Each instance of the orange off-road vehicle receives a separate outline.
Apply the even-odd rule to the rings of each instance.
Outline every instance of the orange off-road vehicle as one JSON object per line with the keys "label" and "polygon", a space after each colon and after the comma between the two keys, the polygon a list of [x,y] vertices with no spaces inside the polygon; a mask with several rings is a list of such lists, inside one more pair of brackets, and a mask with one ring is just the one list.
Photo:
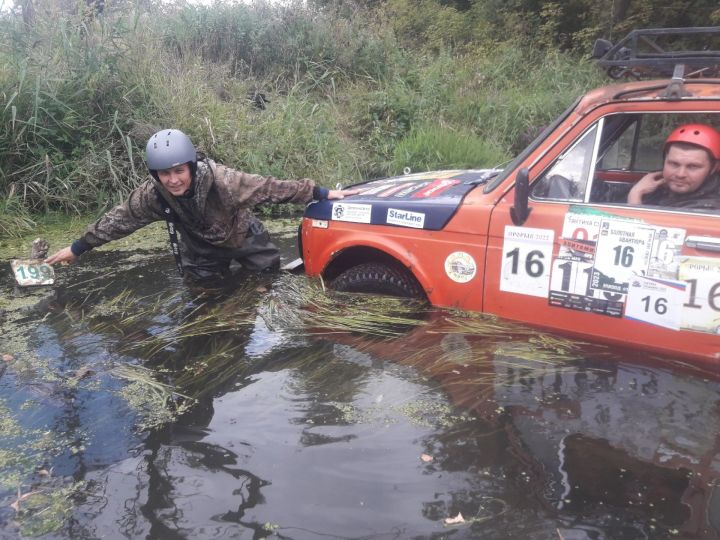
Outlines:
{"label": "orange off-road vehicle", "polygon": [[[647,173],[663,169],[663,144],[675,127],[694,123],[720,127],[720,27],[706,28],[636,30],[615,46],[604,40],[596,42],[594,55],[611,77],[637,79],[597,89],[583,95],[507,166],[490,170],[456,170],[410,174],[358,184],[363,192],[339,201],[319,201],[308,205],[303,218],[300,240],[301,256],[308,276],[321,276],[337,290],[425,297],[432,305],[486,312],[582,337],[715,363],[720,361],[720,210],[627,203],[629,189]],[[687,50],[687,43],[700,37],[703,46]]]}

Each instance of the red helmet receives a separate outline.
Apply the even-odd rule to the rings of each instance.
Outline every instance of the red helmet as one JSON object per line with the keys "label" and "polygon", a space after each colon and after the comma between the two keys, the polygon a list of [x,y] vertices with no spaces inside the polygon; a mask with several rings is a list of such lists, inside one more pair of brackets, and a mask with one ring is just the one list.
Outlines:
{"label": "red helmet", "polygon": [[665,141],[664,149],[666,154],[669,144],[678,142],[692,144],[700,147],[708,151],[716,160],[720,160],[720,133],[712,127],[704,124],[685,124],[674,129]]}

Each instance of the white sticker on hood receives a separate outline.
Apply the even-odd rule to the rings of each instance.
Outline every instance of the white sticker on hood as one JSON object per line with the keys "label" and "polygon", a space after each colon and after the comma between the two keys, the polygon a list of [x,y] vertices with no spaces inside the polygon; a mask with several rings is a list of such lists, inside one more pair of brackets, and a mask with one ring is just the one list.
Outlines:
{"label": "white sticker on hood", "polygon": [[371,215],[372,205],[352,203],[333,203],[332,210],[332,220],[361,223],[371,223]]}
{"label": "white sticker on hood", "polygon": [[415,228],[424,228],[425,213],[413,212],[404,210],[389,208],[387,212],[386,222],[389,224]]}

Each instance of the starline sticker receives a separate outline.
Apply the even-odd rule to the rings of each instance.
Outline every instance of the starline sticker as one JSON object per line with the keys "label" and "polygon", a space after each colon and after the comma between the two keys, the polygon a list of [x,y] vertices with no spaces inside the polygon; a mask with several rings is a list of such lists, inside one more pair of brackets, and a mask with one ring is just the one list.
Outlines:
{"label": "starline sticker", "polygon": [[389,224],[420,229],[424,227],[425,215],[424,213],[414,212],[399,209],[389,208],[387,212],[386,222]]}
{"label": "starline sticker", "polygon": [[447,256],[444,264],[445,272],[450,279],[458,283],[466,283],[473,279],[477,271],[477,266],[475,261],[471,255],[465,252],[454,252]]}
{"label": "starline sticker", "polygon": [[351,203],[334,203],[332,209],[332,220],[361,223],[371,223],[371,215],[372,205]]}

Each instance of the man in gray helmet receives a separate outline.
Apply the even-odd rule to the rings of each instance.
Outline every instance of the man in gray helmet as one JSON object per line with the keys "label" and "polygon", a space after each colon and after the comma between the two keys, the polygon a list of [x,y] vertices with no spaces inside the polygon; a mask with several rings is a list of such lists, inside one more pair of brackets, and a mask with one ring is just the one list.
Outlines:
{"label": "man in gray helmet", "polygon": [[[312,180],[304,179],[293,181],[245,173],[220,165],[198,153],[189,137],[179,130],[167,129],[155,133],[146,145],[146,161],[151,177],[131,192],[126,201],[112,209],[87,228],[86,232],[69,246],[45,259],[50,264],[73,261],[92,248],[123,237],[155,221],[166,221],[179,270],[194,278],[220,277],[227,274],[231,261],[236,260],[249,270],[258,271],[276,269],[279,264],[279,253],[261,222],[253,215],[252,209],[260,203],[307,202],[313,199],[341,199],[346,195],[356,194],[355,190],[339,191],[316,186]],[[177,242],[176,230],[180,232],[181,241]]]}

